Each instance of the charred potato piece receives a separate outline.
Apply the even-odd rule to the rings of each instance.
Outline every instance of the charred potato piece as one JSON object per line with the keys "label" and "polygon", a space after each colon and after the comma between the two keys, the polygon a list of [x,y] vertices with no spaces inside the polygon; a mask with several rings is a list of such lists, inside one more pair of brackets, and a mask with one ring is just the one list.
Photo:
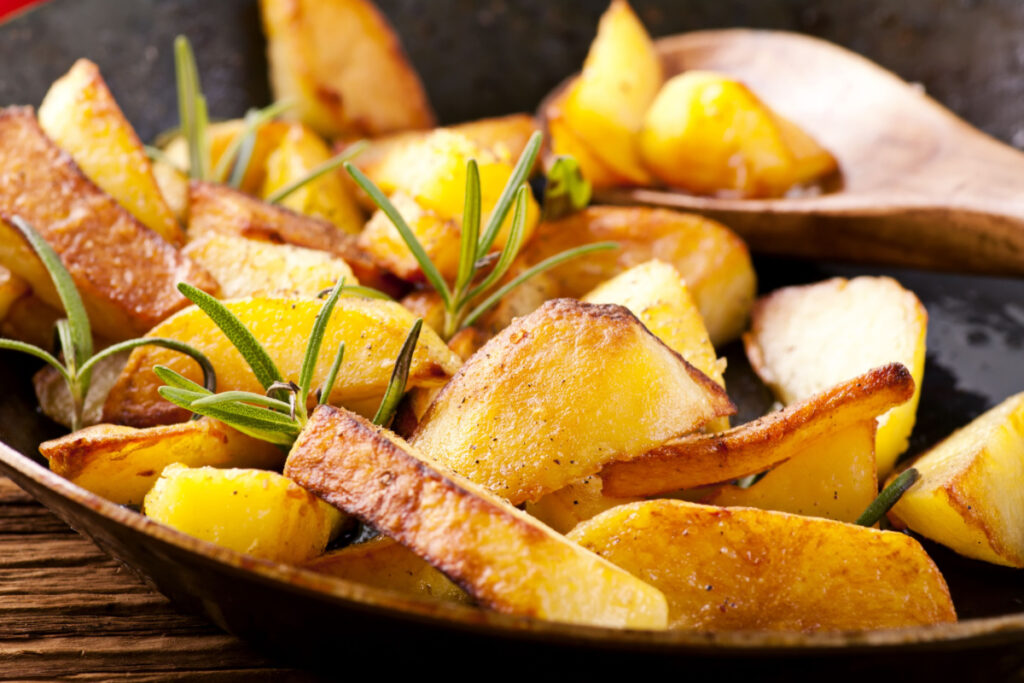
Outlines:
{"label": "charred potato piece", "polygon": [[915,419],[924,369],[927,312],[916,296],[892,278],[863,276],[850,280],[836,278],[810,285],[782,288],[760,299],[753,309],[751,329],[744,337],[747,354],[755,370],[781,401],[788,404],[811,396],[831,386],[886,363],[899,362],[909,369],[915,381],[916,391],[911,399],[879,418],[876,447],[879,475],[884,476],[891,470],[898,456],[906,450]]}
{"label": "charred potato piece", "polygon": [[8,222],[17,215],[29,222],[56,251],[70,273],[82,297],[95,331],[114,341],[140,335],[188,303],[175,287],[181,280],[216,294],[217,286],[213,279],[86,178],[71,159],[46,137],[29,108],[10,107],[0,111],[0,263],[28,282],[35,294],[53,307],[61,306],[50,276],[21,235]]}
{"label": "charred potato piece", "polygon": [[549,275],[555,282],[560,296],[579,298],[608,279],[632,267],[657,258],[675,267],[684,280],[697,304],[713,345],[718,346],[738,336],[745,326],[756,293],[756,279],[747,247],[739,237],[719,223],[694,215],[667,210],[636,207],[591,207],[563,219],[539,224],[532,241],[524,248],[521,257],[523,264],[535,264],[566,249],[583,244],[609,240],[617,242],[619,249],[590,254],[585,258],[571,260],[550,271]]}
{"label": "charred potato piece", "polygon": [[669,601],[669,628],[705,630],[795,630],[800,631],[893,628],[951,622],[957,620],[948,589],[939,570],[917,542],[904,534],[772,511],[739,508],[725,509],[674,500],[655,500],[619,506],[576,527],[568,537],[662,590]]}
{"label": "charred potato piece", "polygon": [[909,371],[900,364],[892,364],[869,372],[754,421],[736,427],[722,434],[696,434],[673,439],[634,460],[609,464],[601,473],[606,494],[619,497],[653,495],[727,481],[763,471],[776,464],[797,456],[815,443],[847,427],[871,420],[893,407],[909,400],[915,393],[915,384]]}
{"label": "charred potato piece", "polygon": [[453,470],[514,504],[534,500],[594,473],[610,462],[639,456],[672,437],[697,429],[709,420],[735,411],[722,389],[654,337],[625,307],[611,305],[592,305],[561,298],[514,322],[468,360],[434,400],[412,438],[413,445]]}
{"label": "charred potato piece", "polygon": [[43,130],[57,145],[70,154],[80,169],[101,189],[111,196],[146,226],[172,244],[179,246],[184,243],[184,233],[167,204],[154,177],[149,159],[141,142],[114,99],[95,64],[87,59],[79,59],[68,72],[51,86],[38,111],[39,123]]}
{"label": "charred potato piece", "polygon": [[332,536],[340,529],[344,516],[337,510],[280,474],[256,469],[218,469],[211,467],[190,468],[180,464],[173,464],[165,468],[154,486],[145,497],[144,513],[157,521],[199,539],[262,559],[293,564],[302,563],[321,554]]}
{"label": "charred potato piece", "polygon": [[[177,463],[190,467],[210,466],[215,467],[270,468],[279,467],[284,459],[281,450],[272,444],[244,435],[215,420],[203,418],[179,424],[142,429],[106,424],[95,425],[41,444],[40,452],[48,461],[52,470],[74,483],[116,503],[127,505],[139,505],[167,466]],[[184,505],[199,504],[185,500]]]}
{"label": "charred potato piece", "polygon": [[271,85],[276,99],[288,99],[297,102],[295,112],[302,121],[321,134],[330,137],[376,136],[402,130],[431,128],[434,124],[434,116],[419,78],[406,56],[395,33],[383,15],[367,0],[261,0],[263,25],[267,40]]}
{"label": "charred potato piece", "polygon": [[[339,299],[327,327],[320,357],[333,359],[341,343],[345,343],[344,371],[340,373],[329,400],[350,405],[357,401],[376,407],[390,378],[394,361],[415,319],[403,306],[391,301],[346,297]],[[156,365],[165,365],[198,382],[201,378],[197,364],[187,356],[163,348],[146,346],[135,349],[104,405],[104,421],[141,427],[180,422],[190,417],[188,412],[163,400],[157,391],[161,383],[151,369]],[[298,378],[305,348],[294,339],[307,339],[322,302],[314,298],[303,299],[255,297],[224,302],[226,307],[233,312],[263,345],[285,378]],[[204,353],[215,367],[219,391],[241,390],[263,393],[263,389],[239,352],[208,316],[194,305],[153,329],[149,334],[187,342]],[[459,368],[460,361],[431,329],[424,328],[419,338],[408,377],[408,387],[440,385]],[[319,363],[311,386],[319,386],[327,375],[329,362]]]}
{"label": "charred potato piece", "polygon": [[953,434],[911,463],[921,474],[920,480],[910,487],[890,512],[889,517],[895,523],[951,548],[962,555],[998,564],[1020,568],[1024,567],[1024,447],[1024,393],[1007,399]]}
{"label": "charred potato piece", "polygon": [[664,628],[666,615],[665,600],[657,590],[568,541],[519,510],[467,480],[452,473],[392,433],[346,411],[323,405],[313,413],[288,457],[284,474],[316,495],[368,523],[413,551],[450,577],[483,605],[503,612],[557,621],[627,628]]}

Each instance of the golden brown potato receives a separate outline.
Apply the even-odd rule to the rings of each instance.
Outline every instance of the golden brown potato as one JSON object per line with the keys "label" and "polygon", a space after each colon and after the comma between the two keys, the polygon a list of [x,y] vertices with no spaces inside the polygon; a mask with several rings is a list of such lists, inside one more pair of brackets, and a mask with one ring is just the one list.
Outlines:
{"label": "golden brown potato", "polygon": [[626,178],[633,184],[650,185],[650,175],[640,161],[637,137],[644,120],[644,115],[662,85],[663,75],[661,61],[648,34],[626,0],[614,0],[601,18],[596,36],[590,48],[581,73],[566,93],[562,107],[566,124],[589,149],[615,173]]}
{"label": "golden brown potato", "polygon": [[150,161],[141,142],[110,92],[96,65],[87,59],[79,59],[65,75],[53,83],[39,108],[38,119],[43,131],[60,147],[69,153],[82,172],[146,226],[172,244],[179,246],[184,243],[184,233],[164,199],[153,174]]}
{"label": "golden brown potato", "polygon": [[[321,385],[340,344],[346,343],[345,359],[330,398],[331,402],[376,408],[391,376],[395,359],[415,320],[400,304],[383,300],[343,297],[337,302],[327,327],[312,387]],[[175,423],[187,419],[190,413],[160,398],[157,389],[163,384],[152,371],[154,365],[165,365],[197,382],[201,381],[200,369],[190,357],[159,347],[142,347],[134,350],[126,367],[111,392],[104,407],[104,421],[141,427]],[[226,307],[233,312],[263,345],[286,379],[297,380],[305,351],[305,345],[322,302],[316,299],[254,297],[225,302]],[[218,391],[240,390],[263,393],[263,389],[241,355],[208,316],[194,305],[153,329],[149,334],[190,343],[208,357],[216,370]],[[431,329],[422,329],[408,376],[408,387],[440,386],[459,368],[460,361]]]}
{"label": "golden brown potato", "polygon": [[576,527],[568,537],[662,590],[669,601],[669,628],[708,630],[735,630],[752,629],[801,631],[894,628],[956,621],[954,608],[943,576],[918,543],[904,534],[777,512],[743,508],[725,509],[674,500],[655,500],[619,506]]}
{"label": "golden brown potato", "polygon": [[557,156],[571,156],[576,159],[582,176],[591,183],[592,188],[596,190],[628,185],[632,184],[630,179],[610,168],[572,128],[566,119],[565,108],[565,95],[572,91],[578,81],[578,77],[568,85],[566,90],[551,100],[544,108],[544,117],[547,125],[549,152],[544,161],[549,167]]}
{"label": "golden brown potato", "polygon": [[119,504],[139,505],[167,466],[177,463],[191,467],[234,467],[266,469],[280,467],[285,455],[277,446],[242,434],[216,420],[202,418],[178,424],[141,429],[107,424],[98,424],[41,444],[38,450],[49,462],[51,470],[90,491]]}
{"label": "golden brown potato", "polygon": [[873,419],[887,410],[910,399],[915,390],[915,384],[908,370],[898,363],[871,371],[754,421],[736,427],[722,434],[695,434],[673,439],[634,460],[609,464],[601,473],[606,494],[619,497],[653,495],[727,481],[759,472],[798,455],[815,442],[849,426]]}
{"label": "golden brown potato", "polygon": [[327,553],[307,563],[305,568],[347,580],[410,595],[463,603],[471,603],[471,598],[448,578],[414,553],[391,539],[383,536]]}
{"label": "golden brown potato", "polygon": [[762,478],[745,489],[734,485],[726,485],[702,501],[713,505],[735,507],[748,507],[785,512],[852,523],[858,519],[879,493],[874,451],[876,424],[874,416],[864,421],[834,431],[806,445],[803,450],[765,474]]}
{"label": "golden brown potato", "polygon": [[[460,254],[461,229],[456,222],[440,215],[435,211],[424,208],[402,191],[396,191],[389,199],[409,226],[431,260],[448,282],[457,274]],[[363,249],[378,263],[403,280],[423,282],[425,277],[419,264],[389,217],[379,209],[373,215],[358,238],[358,245]]]}
{"label": "golden brown potato", "polygon": [[77,285],[95,331],[115,341],[137,336],[188,303],[175,287],[182,280],[216,294],[215,280],[95,186],[79,170],[68,154],[59,150],[42,132],[30,108],[10,107],[0,111],[0,263],[28,282],[35,294],[55,308],[61,304],[48,273],[19,232],[6,222],[18,215],[30,223],[57,252]]}
{"label": "golden brown potato", "polygon": [[428,128],[434,126],[434,116],[420,80],[406,57],[397,37],[383,15],[367,0],[261,0],[263,27],[267,38],[271,85],[276,99],[293,100],[298,104],[292,111],[304,122],[321,134],[330,137],[376,136],[397,131]]}
{"label": "golden brown potato", "polygon": [[223,298],[240,298],[248,296],[298,296],[313,297],[325,289],[332,287],[343,277],[347,285],[358,285],[358,280],[344,260],[323,251],[259,241],[233,235],[210,232],[188,244],[182,252],[211,273],[219,283]]}
{"label": "golden brown potato", "polygon": [[13,305],[19,300],[29,295],[31,290],[27,282],[13,273],[7,268],[0,266],[0,320],[6,319]]}
{"label": "golden brown potato", "polygon": [[147,516],[189,535],[230,549],[264,559],[293,564],[302,563],[322,553],[333,534],[340,528],[344,517],[337,510],[283,476],[274,472],[252,469],[218,469],[211,467],[190,468],[180,464],[173,464],[165,468],[154,486],[145,497],[144,511]]}
{"label": "golden brown potato", "polygon": [[532,314],[514,322],[467,361],[429,407],[411,441],[420,450],[488,490],[515,503],[534,500],[597,472],[609,462],[637,457],[674,436],[695,430],[711,419],[735,411],[723,390],[652,335],[628,310],[620,306],[584,304],[567,298],[548,302]]}
{"label": "golden brown potato", "polygon": [[605,495],[602,490],[602,482],[600,476],[592,475],[544,496],[537,501],[525,504],[525,511],[556,531],[565,534],[572,530],[578,524],[616,506],[641,500],[637,497],[617,498]]}
{"label": "golden brown potato", "polygon": [[284,474],[319,497],[358,517],[415,552],[457,582],[480,603],[498,611],[556,621],[628,628],[664,628],[666,615],[665,601],[658,591],[573,544],[509,504],[440,465],[392,433],[346,411],[323,405],[313,413],[288,457]]}
{"label": "golden brown potato", "polygon": [[876,447],[879,475],[884,476],[891,470],[898,456],[906,450],[915,419],[924,369],[927,312],[916,296],[889,277],[864,277],[851,279],[835,278],[811,285],[782,288],[760,299],[753,309],[751,330],[743,336],[747,354],[755,370],[781,401],[787,404],[808,397],[875,367],[894,362],[901,363],[911,371],[916,385],[914,397],[879,418]]}
{"label": "golden brown potato", "polygon": [[27,342],[42,348],[50,348],[54,341],[55,324],[60,319],[66,317],[63,311],[52,307],[33,294],[29,293],[13,301],[0,325],[0,333],[5,337]]}
{"label": "golden brown potato", "polygon": [[227,187],[210,183],[194,182],[190,185],[189,200],[190,206],[189,239],[196,239],[209,233],[219,233],[325,251],[341,258],[349,265],[361,283],[391,293],[395,291],[395,282],[357,245],[355,237],[346,233],[329,222],[298,214],[287,209],[273,205]]}
{"label": "golden brown potato", "polygon": [[807,183],[835,170],[835,159],[798,127],[775,114],[744,85],[724,75],[700,71],[687,71],[666,82],[647,113],[639,140],[644,164],[663,182],[699,194],[729,194],[744,197],[776,197],[785,194],[791,187]]}
{"label": "golden brown potato", "polygon": [[921,479],[908,489],[888,515],[893,522],[949,547],[962,555],[1006,566],[1024,568],[1024,452],[1021,445],[1024,434],[1024,394],[1016,394],[955,432],[911,463],[921,474]]}
{"label": "golden brown potato", "polygon": [[444,318],[444,305],[439,295],[434,290],[418,290],[410,293],[401,299],[400,303],[417,317],[423,318],[424,324],[430,326],[434,331],[443,330]]}
{"label": "golden brown potato", "polygon": [[[266,159],[266,173],[261,195],[265,198],[306,176],[319,165],[330,160],[332,154],[327,144],[308,128],[299,123],[291,123],[279,144]],[[362,230],[365,220],[359,207],[338,173],[327,173],[307,183],[281,200],[280,205],[302,214],[329,221],[348,233],[357,234]]]}
{"label": "golden brown potato", "polygon": [[569,248],[594,242],[610,240],[618,243],[619,249],[590,254],[583,258],[571,260],[550,271],[560,296],[579,298],[603,282],[627,269],[656,258],[674,266],[685,281],[700,311],[713,345],[718,346],[737,336],[744,329],[756,293],[756,279],[747,247],[739,237],[719,223],[694,215],[667,210],[638,207],[590,207],[561,220],[540,223],[532,240],[523,250],[520,263],[532,265]]}

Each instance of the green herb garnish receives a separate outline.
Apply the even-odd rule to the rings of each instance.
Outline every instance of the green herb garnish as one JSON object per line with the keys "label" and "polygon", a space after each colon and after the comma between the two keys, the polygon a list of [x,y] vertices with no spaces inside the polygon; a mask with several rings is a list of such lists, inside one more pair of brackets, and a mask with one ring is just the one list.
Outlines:
{"label": "green herb garnish", "polygon": [[208,134],[208,112],[206,99],[202,92],[194,54],[190,43],[184,35],[178,35],[174,42],[175,67],[180,127],[187,143],[189,154],[189,177],[193,179],[204,180],[209,179],[210,157]]}
{"label": "green herb garnish", "polygon": [[909,468],[893,480],[866,509],[862,515],[856,520],[856,524],[869,527],[874,526],[899,500],[903,495],[920,477],[919,471],[914,468]]}
{"label": "green herb garnish", "polygon": [[294,105],[289,101],[281,101],[273,103],[262,109],[249,109],[245,115],[243,129],[241,133],[232,139],[219,160],[213,172],[213,179],[218,182],[227,182],[231,187],[239,189],[247,171],[255,145],[258,132],[261,126],[275,118]]}
{"label": "green herb garnish", "polygon": [[214,369],[206,356],[196,349],[180,341],[164,338],[140,338],[117,343],[95,353],[90,322],[83,302],[71,276],[54,250],[33,227],[17,215],[10,221],[26,239],[49,273],[67,316],[55,324],[62,360],[44,349],[27,343],[9,339],[0,339],[0,348],[27,353],[44,361],[55,369],[64,379],[71,395],[73,408],[70,428],[75,431],[82,427],[82,413],[91,378],[92,370],[96,363],[112,355],[141,346],[150,345],[167,348],[189,355],[200,365],[204,376],[204,385],[212,392],[216,387]]}
{"label": "green herb garnish", "polygon": [[586,207],[590,202],[592,190],[591,184],[583,176],[578,163],[573,156],[557,156],[547,174],[544,195],[543,216],[544,220],[555,220],[579,211]]}
{"label": "green herb garnish", "polygon": [[[616,248],[613,242],[593,243],[562,252],[524,271],[500,287],[494,288],[507,273],[523,244],[529,189],[525,183],[540,150],[542,137],[538,131],[528,142],[492,212],[486,226],[481,233],[481,188],[477,162],[471,159],[467,164],[465,202],[461,230],[460,260],[455,281],[449,285],[429,257],[417,237],[393,204],[369,178],[351,163],[345,163],[346,170],[392,222],[419,265],[426,279],[442,299],[445,311],[443,338],[449,339],[460,329],[472,324],[511,290],[535,275],[569,260],[592,252]],[[490,258],[489,253],[513,204],[514,210],[508,237],[496,260]]]}

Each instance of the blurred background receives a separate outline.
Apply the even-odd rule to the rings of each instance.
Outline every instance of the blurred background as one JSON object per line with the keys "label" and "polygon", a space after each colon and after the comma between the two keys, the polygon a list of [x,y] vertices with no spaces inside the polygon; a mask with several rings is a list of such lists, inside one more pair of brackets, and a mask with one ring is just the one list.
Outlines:
{"label": "blurred background", "polygon": [[[635,0],[631,2],[654,36],[706,28],[741,26],[799,31],[823,37],[861,53],[908,80],[921,83],[929,93],[969,121],[1005,141],[1024,149],[1024,2],[1015,0]],[[145,139],[175,124],[171,43],[175,34],[185,31],[194,43],[212,114],[224,118],[242,115],[247,107],[269,102],[256,0],[48,0],[46,11],[20,11],[0,42],[0,104],[38,103],[52,80],[63,73],[78,56],[88,56],[99,64],[126,113]],[[377,0],[377,4],[395,25],[443,123],[517,111],[532,111],[544,94],[580,66],[607,0]],[[33,0],[0,0],[0,13],[25,5]]]}

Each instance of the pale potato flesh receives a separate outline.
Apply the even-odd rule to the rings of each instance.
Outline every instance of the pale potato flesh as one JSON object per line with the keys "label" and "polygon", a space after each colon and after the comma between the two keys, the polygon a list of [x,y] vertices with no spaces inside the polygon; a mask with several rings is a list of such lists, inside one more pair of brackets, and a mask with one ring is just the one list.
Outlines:
{"label": "pale potato flesh", "polygon": [[802,631],[891,628],[953,622],[957,617],[943,576],[915,539],[905,535],[827,520],[748,508],[727,509],[675,500],[656,500],[618,506],[576,527],[568,537],[663,591],[669,602],[669,628],[705,630],[793,630]]}
{"label": "pale potato flesh", "polygon": [[535,502],[526,504],[524,510],[557,532],[566,534],[580,523],[616,506],[642,500],[638,497],[615,498],[604,494],[602,488],[602,480],[598,475],[592,475],[546,495]]}
{"label": "pale potato flesh", "polygon": [[659,629],[666,625],[666,604],[660,592],[564,538],[511,505],[444,467],[395,435],[351,413],[325,405],[314,412],[289,455],[284,474],[324,500],[356,516],[401,543],[447,575],[483,605],[502,612],[556,621],[622,628]]}
{"label": "pale potato flesh", "polygon": [[893,522],[949,547],[965,556],[1012,567],[1024,568],[1024,425],[1024,394],[1016,394],[955,432],[911,463],[921,474],[921,479],[908,490],[889,513]]}
{"label": "pale potato flesh", "polygon": [[[375,405],[383,395],[400,349],[415,319],[405,308],[394,302],[345,296],[338,301],[328,324],[312,386],[317,388],[323,381],[341,342],[346,346],[344,361],[330,397],[331,402]],[[199,368],[191,358],[164,348],[142,347],[133,351],[126,367],[111,392],[104,407],[104,421],[142,427],[184,421],[190,413],[160,398],[157,389],[163,384],[151,370],[156,364],[167,366],[198,382],[202,380]],[[297,381],[313,322],[324,302],[314,298],[279,298],[256,297],[223,302],[261,342],[285,378]],[[216,371],[218,391],[238,390],[265,393],[240,353],[207,315],[194,305],[154,328],[149,335],[171,338],[191,344],[210,359]],[[460,361],[431,329],[424,328],[419,337],[408,378],[408,386],[439,386],[458,369]]]}
{"label": "pale potato flesh", "polygon": [[693,434],[673,439],[630,461],[613,463],[601,471],[605,494],[619,497],[653,495],[728,481],[760,472],[803,453],[813,444],[853,425],[871,420],[893,407],[909,400],[915,391],[915,384],[908,370],[898,363],[876,369],[830,388],[823,392],[720,434]]}
{"label": "pale potato flesh", "polygon": [[164,198],[154,177],[150,161],[141,142],[114,99],[95,64],[87,59],[79,59],[65,75],[53,83],[39,108],[38,117],[41,128],[57,145],[70,154],[80,169],[105,192],[109,194],[146,226],[172,244],[179,246],[184,243],[184,233]]}
{"label": "pale potato flesh", "polygon": [[911,399],[879,418],[876,448],[879,476],[883,477],[890,472],[898,456],[906,450],[915,419],[924,369],[928,313],[916,296],[892,278],[862,276],[850,280],[836,278],[810,285],[789,287],[775,291],[759,300],[753,309],[751,329],[744,337],[747,354],[755,370],[781,401],[788,404],[808,397],[875,367],[894,362],[901,363],[910,370],[916,385],[915,394]]}
{"label": "pale potato flesh", "polygon": [[48,460],[51,470],[84,488],[113,502],[126,505],[139,505],[167,466],[176,463],[191,467],[209,466],[214,467],[269,468],[280,467],[285,455],[277,446],[245,435],[213,419],[202,418],[174,425],[167,425],[143,429],[106,424],[98,424],[41,444],[40,453]]}
{"label": "pale potato flesh", "polygon": [[587,304],[560,298],[519,319],[483,346],[444,388],[425,414],[411,441],[420,450],[488,490],[513,502],[533,501],[596,472],[610,462],[638,457],[670,438],[697,429],[711,419],[729,414],[735,410],[722,389],[652,335],[628,310],[620,306]]}
{"label": "pale potato flesh", "polygon": [[254,469],[201,467],[191,468],[181,464],[172,464],[165,468],[144,501],[144,513],[155,520],[196,538],[263,559],[292,564],[302,563],[321,554],[332,536],[340,529],[344,516],[336,509],[276,472]]}
{"label": "pale potato flesh", "polygon": [[[423,207],[403,191],[399,190],[390,195],[390,200],[418,240],[431,261],[446,280],[451,281],[457,273],[460,254],[461,229],[455,221]],[[419,263],[390,219],[382,210],[377,210],[358,237],[358,244],[380,264],[392,273],[406,281],[424,282],[425,278]]]}

